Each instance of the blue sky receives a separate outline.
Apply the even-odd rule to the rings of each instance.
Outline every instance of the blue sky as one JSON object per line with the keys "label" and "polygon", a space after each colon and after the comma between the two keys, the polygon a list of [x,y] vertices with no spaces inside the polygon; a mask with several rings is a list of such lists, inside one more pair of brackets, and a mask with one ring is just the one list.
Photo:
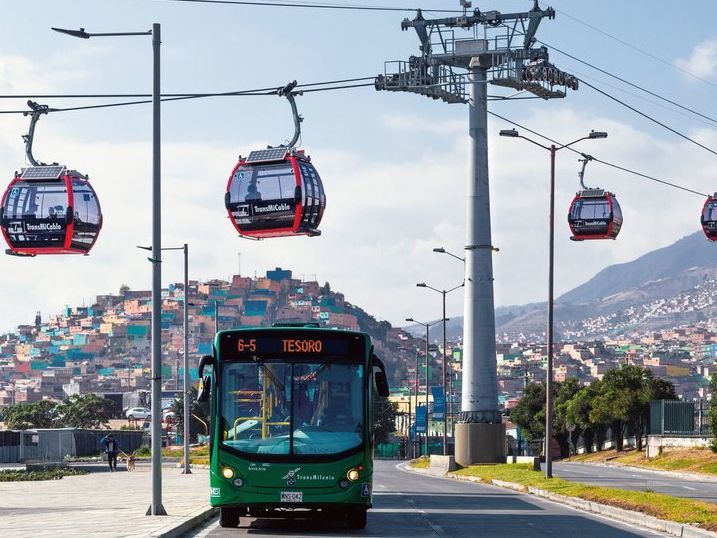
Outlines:
{"label": "blue sky", "polygon": [[[436,245],[460,253],[464,242],[467,109],[408,94],[378,92],[370,88],[308,94],[297,99],[304,120],[302,143],[322,175],[329,199],[320,237],[251,242],[239,239],[224,214],[223,191],[238,154],[286,140],[293,134],[288,104],[276,97],[217,98],[163,105],[163,242],[167,246],[190,243],[192,278],[227,277],[237,270],[239,251],[243,275],[279,266],[292,268],[298,275],[330,282],[352,302],[391,322],[440,317],[440,297],[412,286],[421,280],[439,288],[451,288],[462,280],[461,264],[431,252]],[[293,79],[306,83],[374,75],[383,71],[383,62],[419,54],[416,33],[399,29],[404,13],[207,5],[147,0],[31,0],[4,3],[0,57],[0,94],[149,92],[151,85],[151,43],[148,37],[77,40],[51,32],[50,27],[86,28],[90,32],[147,30],[154,21],[162,24],[162,87],[164,92],[225,91],[280,86]],[[123,282],[136,290],[150,287],[150,266],[134,245],[149,243],[151,120],[148,105],[93,111],[63,112],[40,119],[34,153],[39,159],[58,161],[89,174],[103,206],[106,225],[90,257],[0,258],[4,284],[0,331],[31,321],[37,308],[47,317],[68,304],[88,302],[97,294],[115,292]],[[598,2],[556,0],[557,18],[541,22],[538,39],[710,116],[717,93],[717,36],[714,31],[717,4],[696,0],[678,12],[666,1]],[[565,142],[595,129],[609,131],[608,140],[584,142],[580,149],[606,160],[705,192],[715,191],[716,158],[583,86],[563,100],[490,102],[489,109]],[[578,285],[609,264],[625,262],[697,230],[702,199],[593,164],[587,169],[586,182],[616,191],[625,215],[625,225],[617,242],[570,243],[564,214],[577,186],[578,157],[563,151],[558,158],[556,213],[556,288],[559,293]],[[502,249],[494,258],[496,305],[545,300],[548,155],[519,140],[499,139],[497,131],[510,126],[491,118],[489,147],[494,244]],[[553,51],[552,62],[712,147],[717,147],[716,124],[679,113]],[[0,114],[0,167],[9,179],[25,162],[21,136],[27,129],[26,117]],[[481,10],[528,11],[532,1],[479,2]],[[163,283],[181,280],[181,260],[165,253]],[[458,0],[421,2],[423,8],[457,8]],[[462,298],[457,291],[449,301],[449,316],[462,313]],[[1,110],[24,108],[24,99],[0,101]],[[406,6],[412,3],[355,0],[352,4]],[[45,98],[42,103],[60,107],[71,102]],[[504,95],[507,91],[490,87],[490,94]],[[606,32],[633,46],[622,44],[600,32]],[[589,21],[599,32],[573,20]],[[709,82],[685,75],[684,69]],[[690,24],[675,20],[680,13]]]}

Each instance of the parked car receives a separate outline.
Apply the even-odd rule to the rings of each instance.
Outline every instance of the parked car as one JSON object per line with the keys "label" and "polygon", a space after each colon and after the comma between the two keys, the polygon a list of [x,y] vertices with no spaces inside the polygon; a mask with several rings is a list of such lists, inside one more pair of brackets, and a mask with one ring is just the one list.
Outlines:
{"label": "parked car", "polygon": [[130,420],[145,420],[151,418],[151,410],[147,408],[139,407],[134,407],[136,408],[131,408],[127,410],[126,414],[126,418]]}

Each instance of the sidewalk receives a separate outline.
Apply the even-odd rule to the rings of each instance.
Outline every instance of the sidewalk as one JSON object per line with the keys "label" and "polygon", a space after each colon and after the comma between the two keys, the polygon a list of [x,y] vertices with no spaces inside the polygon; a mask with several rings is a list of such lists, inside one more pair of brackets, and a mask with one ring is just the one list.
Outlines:
{"label": "sidewalk", "polygon": [[0,482],[0,527],[4,536],[62,537],[93,536],[114,537],[179,536],[179,525],[185,530],[190,521],[197,525],[212,514],[208,502],[209,492],[208,471],[204,469],[193,469],[193,475],[184,475],[176,467],[164,467],[162,475],[162,503],[169,516],[145,516],[146,511],[152,499],[150,465],[138,464],[135,472],[128,472],[118,465],[118,472],[92,472],[86,475],[65,477],[60,480],[29,482]]}

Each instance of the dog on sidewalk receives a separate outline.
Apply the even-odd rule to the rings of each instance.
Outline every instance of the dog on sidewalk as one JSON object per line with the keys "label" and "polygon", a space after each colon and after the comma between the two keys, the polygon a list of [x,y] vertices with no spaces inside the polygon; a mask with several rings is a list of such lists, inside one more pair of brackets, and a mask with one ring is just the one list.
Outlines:
{"label": "dog on sidewalk", "polygon": [[135,471],[136,459],[133,453],[131,454],[127,454],[123,452],[124,457],[125,455],[126,463],[126,467],[128,472],[131,471]]}

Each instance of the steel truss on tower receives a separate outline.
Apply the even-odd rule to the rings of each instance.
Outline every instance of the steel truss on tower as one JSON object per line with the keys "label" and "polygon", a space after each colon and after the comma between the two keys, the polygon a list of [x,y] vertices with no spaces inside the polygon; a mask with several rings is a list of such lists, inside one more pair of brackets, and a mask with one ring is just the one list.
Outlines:
{"label": "steel truss on tower", "polygon": [[[467,74],[462,70],[474,67],[487,69],[489,83],[531,93],[544,99],[565,97],[567,88],[578,90],[578,81],[576,77],[557,68],[549,62],[547,47],[533,47],[538,26],[542,18],[554,19],[556,13],[551,7],[541,11],[537,1],[530,12],[503,14],[497,11],[481,11],[477,8],[468,14],[469,2],[462,2],[465,12],[463,16],[426,20],[419,9],[414,20],[404,19],[401,24],[402,30],[414,28],[421,42],[421,56],[410,56],[408,61],[386,61],[383,75],[376,76],[375,85],[376,90],[411,92],[449,103],[465,103],[469,100],[466,88]],[[456,28],[472,33],[471,37],[455,37]]]}

